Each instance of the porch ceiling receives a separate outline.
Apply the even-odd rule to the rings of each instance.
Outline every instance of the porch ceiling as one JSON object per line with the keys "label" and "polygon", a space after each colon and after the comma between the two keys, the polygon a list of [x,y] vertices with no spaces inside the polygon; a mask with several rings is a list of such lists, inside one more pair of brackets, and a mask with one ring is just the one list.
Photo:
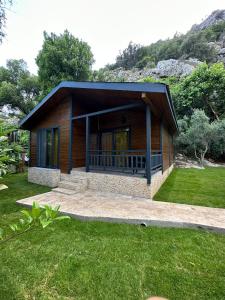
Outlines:
{"label": "porch ceiling", "polygon": [[177,131],[177,124],[172,102],[169,94],[169,90],[166,85],[158,83],[111,83],[89,82],[63,82],[55,88],[19,123],[22,129],[30,129],[34,121],[38,120],[41,116],[54,107],[61,101],[71,95],[75,101],[82,101],[82,103],[89,112],[93,112],[121,105],[130,104],[140,101],[144,102],[142,97],[144,92],[147,95],[149,100],[154,108],[153,112],[159,117],[163,117],[173,131]]}

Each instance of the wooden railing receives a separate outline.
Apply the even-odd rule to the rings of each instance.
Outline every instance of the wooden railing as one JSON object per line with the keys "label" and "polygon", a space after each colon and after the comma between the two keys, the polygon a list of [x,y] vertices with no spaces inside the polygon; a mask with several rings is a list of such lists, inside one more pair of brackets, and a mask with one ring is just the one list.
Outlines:
{"label": "wooden railing", "polygon": [[[101,170],[114,171],[132,173],[140,173],[145,174],[146,164],[146,150],[132,150],[116,151],[118,150],[113,151],[91,150],[89,153],[89,168],[93,170]],[[160,151],[152,151],[151,160],[151,167],[152,171],[154,171],[161,168],[162,164],[162,156]]]}

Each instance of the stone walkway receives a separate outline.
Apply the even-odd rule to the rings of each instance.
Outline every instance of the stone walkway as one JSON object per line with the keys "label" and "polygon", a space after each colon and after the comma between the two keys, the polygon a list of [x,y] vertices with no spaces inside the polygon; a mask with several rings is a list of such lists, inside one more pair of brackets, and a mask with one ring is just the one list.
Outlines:
{"label": "stone walkway", "polygon": [[105,193],[88,190],[88,191],[71,195],[60,194],[52,191],[44,194],[38,195],[17,201],[17,203],[28,206],[32,205],[33,201],[37,201],[41,205],[48,204],[52,206],[60,205],[60,210],[61,212],[83,220],[95,220],[112,222],[127,223],[151,225],[170,227],[206,228],[206,229],[225,233],[225,209],[211,208],[189,205],[153,201],[146,199],[110,193]]}

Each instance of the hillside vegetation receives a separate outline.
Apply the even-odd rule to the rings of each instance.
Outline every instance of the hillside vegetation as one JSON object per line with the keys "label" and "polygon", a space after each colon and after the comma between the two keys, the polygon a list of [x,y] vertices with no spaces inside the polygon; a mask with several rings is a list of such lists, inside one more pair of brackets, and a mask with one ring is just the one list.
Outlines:
{"label": "hillside vegetation", "polygon": [[218,61],[217,55],[220,47],[215,43],[221,42],[225,34],[225,21],[220,22],[200,31],[192,30],[185,34],[180,34],[176,33],[173,38],[165,40],[160,40],[147,46],[142,46],[131,42],[126,49],[125,49],[117,56],[115,64],[108,65],[107,68],[112,69],[120,68],[129,69],[136,67],[141,68],[148,66],[152,67],[158,62],[162,60],[173,59],[183,59],[194,58],[211,63]]}

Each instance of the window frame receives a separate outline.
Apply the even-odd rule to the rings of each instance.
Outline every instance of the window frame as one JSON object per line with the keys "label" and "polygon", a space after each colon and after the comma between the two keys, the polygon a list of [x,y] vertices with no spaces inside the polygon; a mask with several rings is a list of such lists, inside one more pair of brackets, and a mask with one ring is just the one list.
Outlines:
{"label": "window frame", "polygon": [[[36,164],[37,162],[37,167],[53,169],[59,169],[60,159],[60,126],[56,125],[56,126],[47,127],[45,128],[41,128],[37,130],[37,152],[36,150],[37,155]],[[51,159],[50,157],[51,162],[48,166],[46,161],[47,155],[47,144],[46,139],[47,131],[49,131],[50,129],[51,135],[51,144],[52,142],[51,151]],[[54,130],[57,129],[58,131],[58,138],[57,157],[57,161],[56,165],[53,165],[52,161],[54,157]]]}

